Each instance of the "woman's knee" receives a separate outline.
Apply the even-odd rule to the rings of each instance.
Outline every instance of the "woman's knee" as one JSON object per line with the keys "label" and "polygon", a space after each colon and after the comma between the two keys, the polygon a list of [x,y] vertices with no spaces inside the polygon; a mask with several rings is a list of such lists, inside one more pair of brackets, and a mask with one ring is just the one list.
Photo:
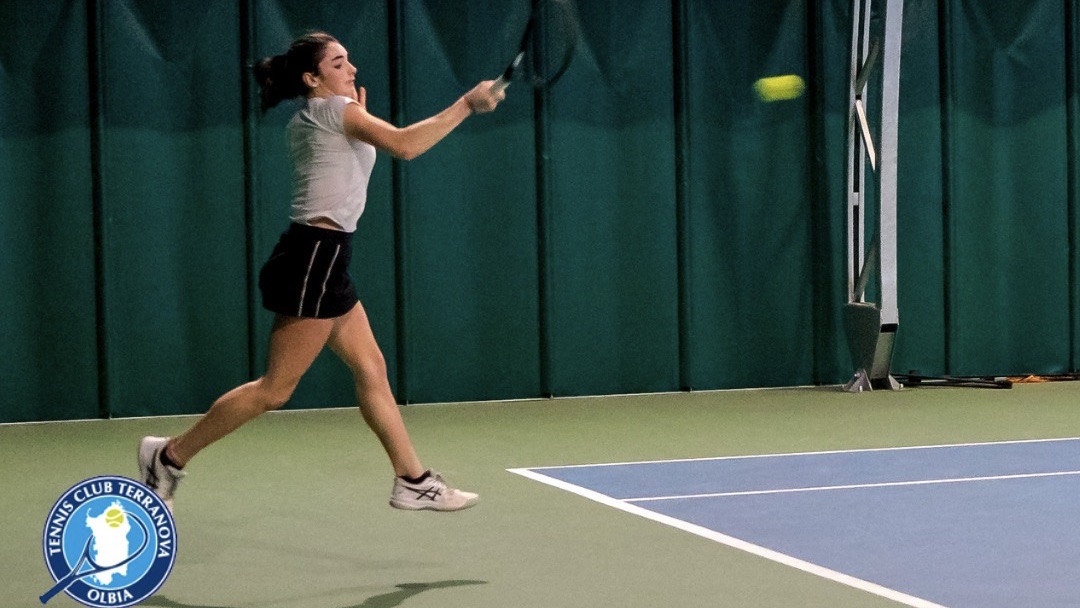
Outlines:
{"label": "woman's knee", "polygon": [[269,411],[278,409],[288,402],[299,382],[284,382],[268,378],[264,376],[256,382],[257,388],[258,400],[260,404],[265,411]]}
{"label": "woman's knee", "polygon": [[354,362],[351,367],[357,384],[368,385],[386,380],[387,376],[387,365],[384,357],[380,351],[375,350]]}

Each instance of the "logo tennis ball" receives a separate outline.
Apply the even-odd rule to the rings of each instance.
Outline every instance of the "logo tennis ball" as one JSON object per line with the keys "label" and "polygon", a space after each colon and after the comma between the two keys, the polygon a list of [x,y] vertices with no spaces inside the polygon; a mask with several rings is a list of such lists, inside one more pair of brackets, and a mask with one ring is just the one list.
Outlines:
{"label": "logo tennis ball", "polygon": [[118,528],[124,523],[124,514],[121,509],[114,507],[105,511],[105,522],[112,528]]}

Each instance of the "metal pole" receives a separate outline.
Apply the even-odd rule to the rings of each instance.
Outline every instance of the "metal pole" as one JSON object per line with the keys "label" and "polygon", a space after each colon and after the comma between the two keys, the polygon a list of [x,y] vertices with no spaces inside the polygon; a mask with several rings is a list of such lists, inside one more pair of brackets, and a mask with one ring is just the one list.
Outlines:
{"label": "metal pole", "polygon": [[[897,203],[896,199],[899,85],[903,0],[884,0],[884,32],[876,39],[870,27],[873,0],[853,0],[849,102],[848,165],[848,302],[845,308],[844,320],[856,372],[844,389],[853,393],[878,388],[899,389],[899,385],[890,373],[892,352],[899,321],[897,301]],[[876,61],[879,48],[882,56],[880,72],[881,84],[879,141],[875,142],[869,120],[869,112],[873,106],[868,98],[868,83],[877,71]],[[875,175],[877,188],[877,230],[870,244],[871,251],[866,252],[865,202],[867,178]],[[877,278],[880,303],[866,302],[866,287],[871,278]]]}

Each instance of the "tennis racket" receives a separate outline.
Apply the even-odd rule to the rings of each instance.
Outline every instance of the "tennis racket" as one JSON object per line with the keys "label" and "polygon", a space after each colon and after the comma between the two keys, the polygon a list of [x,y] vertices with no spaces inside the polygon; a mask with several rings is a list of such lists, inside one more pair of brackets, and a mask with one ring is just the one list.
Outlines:
{"label": "tennis racket", "polygon": [[527,81],[537,88],[546,88],[555,83],[565,72],[569,66],[577,43],[579,28],[575,8],[571,0],[533,0],[532,10],[521,40],[518,52],[508,66],[491,87],[492,92],[504,91],[514,79]]}
{"label": "tennis racket", "polygon": [[[99,573],[126,565],[140,556],[145,550],[149,544],[150,536],[147,526],[137,517],[125,512],[128,519],[136,522],[143,532],[143,540],[139,549],[120,562],[104,566],[96,563],[90,555],[95,535],[91,534],[86,543],[79,559],[68,574],[58,580],[56,584],[44,594],[38,597],[42,604],[46,603],[56,595],[78,580]],[[89,565],[90,569],[80,571],[84,564]]]}

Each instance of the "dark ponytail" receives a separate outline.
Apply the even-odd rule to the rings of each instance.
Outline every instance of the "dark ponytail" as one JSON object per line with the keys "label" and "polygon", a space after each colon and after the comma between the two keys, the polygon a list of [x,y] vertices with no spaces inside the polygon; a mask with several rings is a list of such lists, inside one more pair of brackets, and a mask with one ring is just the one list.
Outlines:
{"label": "dark ponytail", "polygon": [[303,74],[308,72],[319,74],[318,64],[323,58],[327,46],[337,41],[334,37],[323,32],[313,32],[294,41],[285,54],[263,58],[253,66],[254,76],[260,88],[261,108],[263,112],[277,105],[282,101],[306,95],[309,89],[303,80]]}

